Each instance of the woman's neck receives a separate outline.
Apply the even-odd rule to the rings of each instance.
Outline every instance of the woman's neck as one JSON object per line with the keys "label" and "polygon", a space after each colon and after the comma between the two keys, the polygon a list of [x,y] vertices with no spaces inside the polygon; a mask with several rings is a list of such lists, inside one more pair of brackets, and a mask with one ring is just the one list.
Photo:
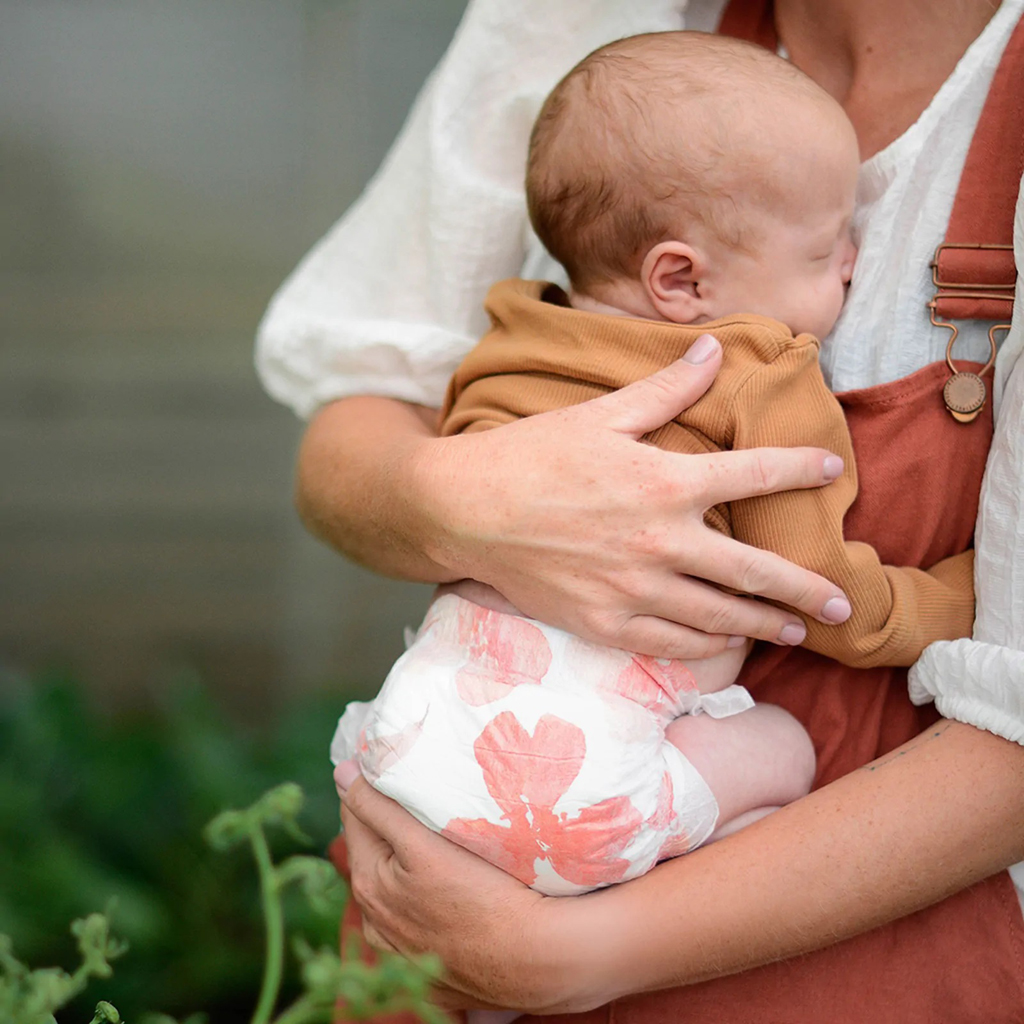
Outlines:
{"label": "woman's neck", "polygon": [[917,120],[975,38],[979,35],[998,8],[998,0],[775,0],[775,25],[791,60],[841,103],[857,129],[862,158],[868,158],[900,136]]}

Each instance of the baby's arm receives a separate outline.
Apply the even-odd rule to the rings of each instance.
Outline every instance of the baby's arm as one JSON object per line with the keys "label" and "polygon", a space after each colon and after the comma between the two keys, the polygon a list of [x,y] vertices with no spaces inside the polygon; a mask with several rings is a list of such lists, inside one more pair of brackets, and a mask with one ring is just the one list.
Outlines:
{"label": "baby's arm", "polygon": [[730,507],[735,538],[775,552],[835,581],[848,595],[854,612],[842,626],[825,626],[808,619],[805,646],[853,667],[912,665],[929,643],[971,635],[974,617],[973,550],[947,559],[927,570],[883,565],[871,545],[843,540],[843,519],[858,492],[852,445],[842,410],[823,382],[814,345],[807,344],[788,349],[746,383],[737,396],[735,448],[819,444],[844,457],[846,472],[830,487],[813,491],[791,492],[734,502]]}

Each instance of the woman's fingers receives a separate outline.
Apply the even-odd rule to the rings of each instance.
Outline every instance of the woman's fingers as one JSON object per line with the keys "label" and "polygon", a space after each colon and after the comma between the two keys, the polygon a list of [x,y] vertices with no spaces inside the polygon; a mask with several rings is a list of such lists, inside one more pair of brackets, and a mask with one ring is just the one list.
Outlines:
{"label": "woman's fingers", "polygon": [[[615,645],[628,649],[685,660],[710,657],[748,637],[786,645],[799,645],[806,637],[806,628],[802,620],[792,612],[760,601],[728,593],[698,579],[678,575],[665,580],[641,604],[645,611],[625,621],[614,638]],[[758,559],[766,553],[723,539],[741,549],[730,564],[722,555],[707,572],[720,577],[723,584],[739,590],[744,580],[760,587],[759,580],[791,579],[788,590],[783,586],[777,599],[795,605],[800,601],[824,621],[840,622],[842,613],[849,614],[849,604],[834,585],[773,555],[768,556],[763,576],[756,576],[743,559]],[[691,626],[680,626],[674,619],[684,614]],[[813,581],[814,589],[803,590],[806,575]],[[824,607],[836,617],[829,619],[820,613]]]}
{"label": "woman's fingers", "polygon": [[[645,615],[634,617],[623,632],[635,638],[638,630],[652,639],[659,635],[687,646],[687,653],[669,655],[673,657],[707,657],[728,647],[731,637],[745,637],[792,645],[801,643],[806,633],[802,620],[793,612],[775,607],[764,602],[730,594],[698,579],[677,575],[644,603]],[[690,625],[685,634],[667,630],[657,631],[645,621],[647,615],[658,616],[652,622],[668,620],[670,626],[683,613]],[[693,653],[701,637],[709,641],[702,653]]]}
{"label": "woman's fingers", "polygon": [[386,860],[392,860],[394,869],[403,873],[422,863],[436,845],[449,846],[448,842],[426,828],[394,801],[375,790],[360,774],[342,794],[341,818],[353,868],[358,863],[379,865]]}
{"label": "woman's fingers", "polygon": [[401,952],[379,932],[364,916],[362,927],[363,938],[372,949],[383,952],[394,953]]}
{"label": "woman's fingers", "polygon": [[730,635],[713,635],[681,625],[668,618],[661,618],[654,615],[644,614],[630,617],[613,639],[615,644],[626,650],[645,653],[658,657],[687,661],[705,659],[721,653],[729,647],[742,642],[744,637],[738,634],[735,640]]}
{"label": "woman's fingers", "polygon": [[393,847],[364,822],[349,808],[347,803],[343,800],[341,810],[341,817],[348,849],[350,864],[354,865],[380,862],[395,856]]}
{"label": "woman's fingers", "polygon": [[[828,624],[840,624],[850,617],[851,609],[847,596],[834,583],[775,554],[714,533],[708,538],[700,575],[723,586],[785,604]],[[744,616],[746,621],[759,621],[767,629],[773,623],[794,621],[789,613],[759,602],[745,601],[714,590],[734,613]],[[730,614],[724,620],[730,631],[737,623]],[[775,639],[760,632],[743,634],[766,639]],[[716,617],[709,621],[715,624],[720,620]]]}
{"label": "woman's fingers", "polygon": [[400,865],[408,866],[416,856],[415,845],[409,838],[431,837],[432,833],[422,828],[409,813],[394,801],[375,790],[359,775],[342,794],[342,819],[349,847],[358,855],[377,856],[394,854]]}
{"label": "woman's fingers", "polygon": [[357,764],[354,760],[345,760],[338,763],[334,770],[333,775],[339,799],[344,797],[346,791],[360,774],[360,770]]}
{"label": "woman's fingers", "polygon": [[[527,923],[542,898],[500,869],[434,833],[358,777],[345,790],[342,813],[348,849],[353,898],[362,911],[364,935],[373,948],[409,955],[429,950],[437,953],[446,965],[445,981],[437,991],[446,1006],[481,1005],[475,979],[491,980],[501,993],[511,954],[519,954],[530,965],[528,990],[532,990],[536,952],[519,948],[537,932],[537,940],[551,944],[551,935],[530,928]],[[561,970],[549,972],[556,981]]]}
{"label": "woman's fingers", "polygon": [[708,507],[718,504],[755,496],[790,490],[820,487],[837,479],[843,471],[843,459],[819,448],[754,448],[697,456],[693,457],[704,462],[705,477],[703,494]]}

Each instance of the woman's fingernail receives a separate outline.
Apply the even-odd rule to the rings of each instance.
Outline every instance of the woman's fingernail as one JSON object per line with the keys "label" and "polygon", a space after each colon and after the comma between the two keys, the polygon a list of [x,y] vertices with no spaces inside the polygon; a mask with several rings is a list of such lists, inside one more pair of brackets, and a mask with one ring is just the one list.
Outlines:
{"label": "woman's fingernail", "polygon": [[781,631],[778,637],[778,643],[785,645],[798,645],[806,638],[806,627],[801,623],[789,623]]}
{"label": "woman's fingernail", "polygon": [[359,775],[360,771],[356,763],[350,759],[339,763],[336,767],[334,773],[334,778],[336,786],[340,793],[345,792]]}
{"label": "woman's fingernail", "polygon": [[835,597],[826,602],[821,611],[821,618],[826,621],[833,624],[839,624],[844,622],[850,617],[852,610],[850,603],[845,597]]}
{"label": "woman's fingernail", "polygon": [[842,473],[844,469],[844,462],[841,457],[833,455],[828,455],[824,461],[823,466],[823,473],[826,481],[832,481],[838,478]]}
{"label": "woman's fingernail", "polygon": [[682,358],[686,362],[692,364],[701,364],[713,356],[719,347],[717,340],[711,334],[704,334],[698,338]]}
{"label": "woman's fingernail", "polygon": [[735,648],[741,646],[746,643],[747,638],[743,636],[731,636],[727,642],[727,648]]}

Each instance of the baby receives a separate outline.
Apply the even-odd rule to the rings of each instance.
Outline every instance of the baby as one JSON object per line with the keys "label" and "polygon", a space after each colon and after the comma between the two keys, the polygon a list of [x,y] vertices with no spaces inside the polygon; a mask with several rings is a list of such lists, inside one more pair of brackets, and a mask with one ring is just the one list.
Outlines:
{"label": "baby", "polygon": [[[857,493],[853,454],[841,409],[820,377],[817,336],[827,335],[839,314],[856,255],[849,231],[859,162],[855,132],[839,105],[798,70],[766,51],[720,36],[674,32],[629,38],[601,48],[572,70],[545,101],[532,136],[526,188],[531,220],[542,241],[569,273],[571,292],[543,282],[503,281],[487,297],[492,329],[456,371],[442,413],[444,434],[481,430],[601,395],[666,366],[711,332],[723,344],[723,367],[703,399],[646,440],[671,451],[700,454],[738,447],[816,445],[843,456],[846,472],[830,487],[750,499],[707,510],[706,520],[715,530],[772,550],[833,580],[849,595],[855,613],[841,627],[809,622],[805,646],[853,666],[908,665],[933,641],[969,635],[973,620],[971,553],[923,570],[882,566],[872,547],[843,540],[842,519]],[[747,648],[685,664],[605,648],[523,616],[490,587],[468,580],[440,590],[419,631],[372,704],[348,706],[331,749],[335,761],[355,756],[369,781],[428,825],[548,895],[572,894],[635,877],[664,859],[726,834],[809,791],[815,756],[803,727],[778,707],[756,704],[736,682]]]}

